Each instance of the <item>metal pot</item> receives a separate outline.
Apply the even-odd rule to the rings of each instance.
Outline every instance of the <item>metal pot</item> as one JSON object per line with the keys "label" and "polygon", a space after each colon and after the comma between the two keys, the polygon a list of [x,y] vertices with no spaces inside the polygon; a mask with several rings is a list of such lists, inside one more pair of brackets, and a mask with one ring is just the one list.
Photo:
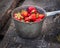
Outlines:
{"label": "metal pot", "polygon": [[19,12],[23,9],[27,10],[26,9],[30,6],[32,6],[32,5],[24,5],[26,6],[21,6],[13,10],[12,15],[12,17],[14,21],[17,32],[17,33],[20,37],[27,38],[34,38],[40,35],[41,35],[41,31],[44,19],[48,16],[55,15],[56,13],[60,13],[60,9],[59,11],[47,12],[42,8],[37,6],[33,6],[35,7],[36,7],[37,11],[41,13],[45,14],[45,17],[42,21],[34,23],[33,21],[33,23],[29,23],[21,22],[17,20],[16,21],[13,17],[13,14]]}

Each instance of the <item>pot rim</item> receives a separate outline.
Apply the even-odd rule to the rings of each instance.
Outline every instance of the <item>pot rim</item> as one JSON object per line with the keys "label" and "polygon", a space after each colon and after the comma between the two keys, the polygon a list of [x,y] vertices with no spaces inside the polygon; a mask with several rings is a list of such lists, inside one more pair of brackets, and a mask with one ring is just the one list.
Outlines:
{"label": "pot rim", "polygon": [[27,22],[22,22],[20,23],[31,24],[35,24],[40,22],[44,20],[46,16],[46,12],[42,7],[31,5],[22,5],[24,6],[20,6],[14,9],[11,14],[12,18],[13,19],[19,22],[21,21],[14,19],[13,15],[14,11],[20,9],[18,8],[24,7],[33,6],[39,9],[39,8],[43,11],[45,15],[44,19],[38,22],[33,22],[25,23]]}

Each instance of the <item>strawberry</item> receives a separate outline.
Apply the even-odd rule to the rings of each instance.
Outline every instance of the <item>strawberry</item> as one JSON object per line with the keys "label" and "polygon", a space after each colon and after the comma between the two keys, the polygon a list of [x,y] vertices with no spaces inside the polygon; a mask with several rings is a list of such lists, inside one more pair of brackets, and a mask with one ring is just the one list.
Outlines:
{"label": "strawberry", "polygon": [[33,22],[39,22],[43,19],[39,18],[37,19],[35,19],[37,20]]}
{"label": "strawberry", "polygon": [[36,8],[32,6],[30,6],[29,8],[28,6],[28,10],[29,14],[32,10],[36,10]]}
{"label": "strawberry", "polygon": [[28,12],[24,10],[22,10],[21,14],[23,17],[27,17],[28,16]]}
{"label": "strawberry", "polygon": [[39,18],[43,19],[45,16],[44,14],[39,14]]}
{"label": "strawberry", "polygon": [[28,17],[29,16],[32,14],[28,13]]}
{"label": "strawberry", "polygon": [[32,14],[29,16],[29,20],[30,19],[34,21],[36,20],[36,14]]}
{"label": "strawberry", "polygon": [[23,15],[22,17],[20,13],[15,13],[14,16],[15,19],[19,20],[23,19]]}
{"label": "strawberry", "polygon": [[26,16],[25,21],[30,21],[29,17],[27,17]]}

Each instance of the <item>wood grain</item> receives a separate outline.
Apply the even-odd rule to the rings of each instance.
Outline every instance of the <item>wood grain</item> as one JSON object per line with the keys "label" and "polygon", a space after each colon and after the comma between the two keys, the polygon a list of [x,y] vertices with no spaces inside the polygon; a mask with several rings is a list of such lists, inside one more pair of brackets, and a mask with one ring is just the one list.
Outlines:
{"label": "wood grain", "polygon": [[19,1],[15,0],[1,0],[0,5],[0,30],[2,30],[2,29],[7,22],[10,17],[11,17],[10,14],[12,10],[16,7],[18,2],[20,1],[18,0]]}

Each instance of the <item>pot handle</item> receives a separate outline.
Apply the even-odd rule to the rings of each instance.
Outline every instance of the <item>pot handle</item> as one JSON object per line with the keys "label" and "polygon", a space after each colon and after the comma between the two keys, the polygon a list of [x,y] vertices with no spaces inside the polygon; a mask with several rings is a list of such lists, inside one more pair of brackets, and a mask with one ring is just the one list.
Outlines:
{"label": "pot handle", "polygon": [[60,13],[60,10],[57,11],[47,12],[45,13],[47,14],[45,15],[50,16]]}

